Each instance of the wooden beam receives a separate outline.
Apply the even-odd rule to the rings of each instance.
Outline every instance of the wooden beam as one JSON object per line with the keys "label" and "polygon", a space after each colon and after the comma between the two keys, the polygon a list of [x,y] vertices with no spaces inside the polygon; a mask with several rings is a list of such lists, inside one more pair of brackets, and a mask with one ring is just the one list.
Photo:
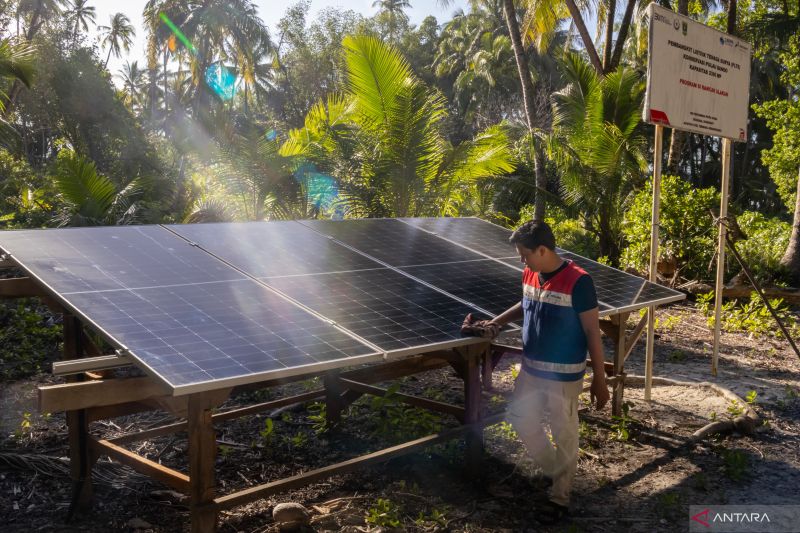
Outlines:
{"label": "wooden beam", "polygon": [[93,449],[99,455],[107,455],[111,458],[134,469],[143,474],[183,493],[188,494],[190,485],[190,480],[189,476],[143,457],[120,446],[108,440],[90,437]]}
{"label": "wooden beam", "polygon": [[360,369],[340,373],[341,378],[351,379],[363,383],[374,383],[445,367],[448,363],[436,355],[439,352],[432,352],[433,355],[425,355],[415,356],[410,358],[372,366]]}
{"label": "wooden beam", "polygon": [[625,348],[623,360],[623,365],[629,356],[638,340],[641,336],[647,324],[648,318],[646,314],[641,317],[639,322],[636,326],[631,334],[626,337],[625,344]]}
{"label": "wooden beam", "polygon": [[122,403],[139,401],[170,394],[163,385],[148,377],[87,381],[39,387],[39,412],[58,412],[88,408],[114,405]]}
{"label": "wooden beam", "polygon": [[287,478],[253,487],[227,495],[215,498],[209,508],[219,511],[232,508],[282,492],[307,485],[316,481],[338,474],[348,472],[361,467],[386,461],[390,459],[410,453],[418,449],[459,437],[468,431],[498,423],[504,419],[505,414],[498,414],[483,420],[474,427],[470,426],[462,426],[418,439],[356,458],[303,473]]}
{"label": "wooden beam", "polygon": [[[464,423],[464,408],[455,405],[400,393],[395,393],[392,395],[402,402],[422,408],[445,413],[455,416],[460,422]],[[344,387],[361,393],[384,397],[388,394],[388,390],[383,388],[353,381],[345,379],[339,379]]]}
{"label": "wooden beam", "polygon": [[41,297],[46,296],[46,292],[35,283],[31,278],[25,277],[19,278],[4,279],[0,280],[0,298],[13,298],[36,297]]}
{"label": "wooden beam", "polygon": [[[297,395],[241,408],[233,409],[213,414],[211,419],[215,422],[220,422],[238,418],[285,406],[304,402],[324,396],[324,390],[320,389]],[[107,440],[116,444],[125,444],[180,432],[187,430],[188,425],[186,421],[182,421],[146,430],[128,433]]]}
{"label": "wooden beam", "polygon": [[18,266],[14,261],[3,256],[0,256],[0,269],[3,269],[18,268]]}

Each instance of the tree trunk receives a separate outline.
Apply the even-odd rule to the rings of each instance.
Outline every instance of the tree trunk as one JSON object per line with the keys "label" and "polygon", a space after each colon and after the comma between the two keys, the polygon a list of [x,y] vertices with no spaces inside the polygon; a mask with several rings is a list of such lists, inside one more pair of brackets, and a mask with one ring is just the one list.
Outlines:
{"label": "tree trunk", "polygon": [[609,72],[612,54],[612,50],[614,27],[614,21],[616,13],[616,0],[609,0],[606,19],[606,31],[604,48],[603,53],[603,68],[605,73]]}
{"label": "tree trunk", "polygon": [[543,158],[540,154],[540,149],[533,138],[533,130],[535,125],[534,94],[534,89],[527,60],[522,42],[521,35],[513,0],[503,0],[504,12],[513,48],[521,84],[524,109],[534,154],[534,172],[537,191],[534,208],[534,220],[544,220],[545,214],[545,204],[546,176]]}
{"label": "tree trunk", "polygon": [[786,268],[791,279],[794,284],[800,283],[800,167],[798,167],[798,179],[797,190],[793,220],[792,233],[785,253],[781,260],[780,264]]}
{"label": "tree trunk", "polygon": [[734,35],[738,34],[737,33],[736,25],[737,19],[737,0],[728,0],[727,26],[727,33]]}
{"label": "tree trunk", "polygon": [[566,0],[566,3],[572,18],[578,30],[587,52],[589,56],[590,61],[598,73],[603,77],[603,66],[581,14],[574,0]]}
{"label": "tree trunk", "polygon": [[608,68],[608,72],[615,70],[620,63],[625,41],[626,41],[630,27],[634,9],[636,5],[636,0],[629,0],[621,24],[618,34],[610,64]]}
{"label": "tree trunk", "polygon": [[[686,133],[673,128],[672,132],[668,157],[667,166],[667,172],[674,175],[679,175],[680,159],[686,139]],[[688,0],[679,0],[678,5],[678,13],[685,16],[688,16]]]}

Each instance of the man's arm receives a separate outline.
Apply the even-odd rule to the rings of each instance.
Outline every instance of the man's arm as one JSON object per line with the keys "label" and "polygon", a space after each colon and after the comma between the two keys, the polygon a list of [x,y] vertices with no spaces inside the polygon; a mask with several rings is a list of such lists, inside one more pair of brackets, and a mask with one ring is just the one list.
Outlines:
{"label": "man's arm", "polygon": [[603,408],[610,398],[607,386],[605,374],[604,356],[599,325],[599,309],[596,307],[579,314],[583,329],[587,340],[588,348],[593,370],[593,376],[590,393],[592,403],[596,400],[596,407],[598,410]]}
{"label": "man's arm", "polygon": [[502,328],[502,327],[511,322],[517,321],[523,317],[522,304],[523,303],[519,302],[493,319],[490,322],[497,324]]}

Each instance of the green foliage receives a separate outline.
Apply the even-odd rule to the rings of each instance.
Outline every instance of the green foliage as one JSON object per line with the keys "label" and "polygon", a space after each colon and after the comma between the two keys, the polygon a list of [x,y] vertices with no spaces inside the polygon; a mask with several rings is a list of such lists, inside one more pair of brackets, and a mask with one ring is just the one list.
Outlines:
{"label": "green foliage", "polygon": [[723,469],[726,476],[735,481],[740,481],[745,478],[749,470],[749,460],[747,454],[740,450],[733,450],[723,449],[721,454],[723,461]]}
{"label": "green foliage", "polygon": [[615,264],[621,251],[620,226],[624,213],[625,200],[632,189],[640,183],[646,164],[645,153],[646,141],[640,125],[641,109],[644,88],[641,77],[634,71],[622,67],[602,78],[587,61],[577,54],[568,54],[563,60],[562,71],[567,82],[566,87],[553,95],[553,133],[549,140],[549,153],[561,172],[561,182],[563,195],[568,204],[580,210],[584,227],[599,239],[600,255],[607,255]]}
{"label": "green foliage", "polygon": [[329,430],[328,420],[327,422],[326,403],[324,402],[313,402],[308,408],[311,413],[308,418],[312,423],[312,428],[317,435],[323,434]]}
{"label": "green foliage", "polygon": [[[773,132],[772,147],[761,152],[761,158],[768,168],[772,179],[777,186],[780,195],[790,213],[794,213],[797,184],[800,173],[800,101],[796,98],[770,100],[761,104],[754,104],[753,109],[758,116],[766,120],[769,127]],[[797,88],[800,84],[800,37],[796,35],[786,41],[787,49],[779,56],[779,62],[782,66],[781,81],[788,87]]]}
{"label": "green foliage", "polygon": [[344,43],[347,74],[346,95],[329,94],[326,100],[316,104],[307,115],[304,128],[292,131],[281,150],[282,156],[302,158],[313,163],[318,171],[331,176],[337,181],[341,208],[347,216],[392,216],[453,215],[470,202],[478,180],[511,172],[512,167],[505,130],[499,127],[489,128],[470,141],[453,146],[444,139],[442,128],[447,115],[445,101],[441,94],[429,88],[414,75],[407,60],[396,50],[373,36],[346,36]]}
{"label": "green foliage", "polygon": [[136,222],[136,202],[142,196],[144,188],[141,180],[135,179],[119,191],[110,179],[99,174],[94,163],[86,158],[64,149],[59,155],[56,173],[54,181],[65,207],[59,217],[60,225],[81,226],[125,224]]}
{"label": "green foliage", "polygon": [[[748,238],[736,243],[736,248],[758,281],[762,283],[769,283],[779,276],[782,270],[780,263],[782,257],[789,243],[791,232],[791,224],[777,218],[769,218],[761,213],[750,211],[746,211],[737,217],[738,224]],[[729,273],[734,273],[740,270],[738,263],[733,260],[728,263]]]}
{"label": "green foliage", "polygon": [[389,499],[379,498],[372,507],[367,510],[366,522],[375,526],[382,527],[398,527],[401,525],[400,518],[400,507]]}
{"label": "green foliage", "polygon": [[406,405],[397,398],[398,384],[393,384],[387,389],[387,393],[383,397],[377,396],[373,397],[370,402],[371,410],[376,413],[374,435],[379,435],[388,439],[406,438],[410,435],[425,435],[439,432],[441,425],[441,420],[439,416],[431,411]]}
{"label": "green foliage", "polygon": [[[719,206],[719,195],[713,188],[697,189],[677,176],[662,176],[659,245],[659,256],[661,260],[675,258],[681,276],[690,279],[703,279],[707,274],[707,267],[714,253],[716,230],[708,210]],[[622,267],[630,268],[643,273],[649,270],[649,263],[652,216],[652,179],[646,187],[634,194],[625,213],[621,228],[628,245],[623,252],[620,263]]]}
{"label": "green foliage", "polygon": [[745,397],[746,404],[747,403],[752,406],[755,404],[758,393],[754,390],[749,390]]}
{"label": "green foliage", "polygon": [[0,301],[0,377],[4,380],[20,379],[43,372],[45,363],[57,358],[62,329],[60,324],[54,324],[54,317],[47,312],[46,308],[38,304],[33,299],[21,299],[13,301]]}
{"label": "green foliage", "polygon": [[616,440],[624,442],[628,441],[630,437],[631,425],[636,420],[629,415],[631,403],[625,401],[622,405],[622,415],[612,415],[613,422],[610,426],[613,432],[612,438]]}
{"label": "green foliage", "polygon": [[[756,337],[781,335],[774,318],[756,292],[752,292],[749,301],[731,300],[723,303],[721,310],[721,330],[732,332],[746,332]],[[800,326],[788,305],[781,299],[773,299],[769,302],[789,331],[795,336],[800,332]],[[707,316],[708,328],[714,328],[714,292],[704,294],[698,295],[696,301],[696,307]]]}
{"label": "green foliage", "polygon": [[4,149],[0,149],[0,215],[2,223],[10,227],[40,227],[49,224],[53,216],[53,203],[55,199],[55,191],[45,178],[35,172],[28,162],[22,158],[16,157]]}
{"label": "green foliage", "polygon": [[258,433],[261,437],[265,444],[270,444],[272,441],[274,433],[274,423],[271,417],[265,420],[264,428]]}
{"label": "green foliage", "polygon": [[730,400],[730,401],[727,407],[727,412],[730,418],[735,418],[742,415],[745,411],[743,406],[739,402],[735,400]]}

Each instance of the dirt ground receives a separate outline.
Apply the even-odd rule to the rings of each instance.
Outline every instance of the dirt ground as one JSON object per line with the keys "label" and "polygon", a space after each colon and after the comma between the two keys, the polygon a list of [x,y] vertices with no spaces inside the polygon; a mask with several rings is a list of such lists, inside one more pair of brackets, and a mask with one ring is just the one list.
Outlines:
{"label": "dirt ground", "polygon": [[[692,306],[679,305],[660,310],[655,355],[655,375],[685,381],[712,381],[744,398],[750,393],[751,403],[764,422],[751,437],[735,434],[709,439],[692,448],[680,442],[712,419],[727,419],[740,408],[702,388],[655,386],[652,403],[644,401],[641,387],[627,386],[628,419],[612,421],[608,407],[600,413],[584,405],[581,411],[581,453],[569,520],[548,529],[537,522],[536,501],[544,496],[544,484],[509,425],[501,424],[487,429],[483,479],[463,468],[463,443],[455,441],[375,467],[366,468],[222,513],[218,529],[223,532],[277,531],[270,512],[278,502],[300,502],[312,512],[312,530],[356,532],[377,531],[625,531],[640,532],[688,530],[688,505],[719,504],[797,504],[800,466],[800,361],[784,340],[723,333],[718,377],[710,376],[711,336],[704,319]],[[58,413],[46,418],[35,414],[35,386],[51,379],[49,375],[4,385],[0,397],[0,511],[4,531],[188,531],[188,512],[181,496],[121,465],[102,459],[95,468],[95,509],[66,522],[71,497],[64,417]],[[349,409],[341,426],[334,431],[321,431],[319,405],[301,406],[224,423],[218,429],[219,453],[216,467],[221,492],[228,492],[335,462],[455,424],[451,421],[388,401],[360,400]],[[402,380],[400,390],[447,401],[458,399],[462,384],[452,371],[442,370]],[[138,443],[130,449],[173,467],[186,467],[186,444],[182,434]],[[93,433],[108,436],[162,424],[172,419],[163,414],[149,413],[92,425]],[[488,410],[503,410],[519,358],[506,357],[493,375],[496,391],[484,394]],[[226,407],[309,390],[320,384],[312,380],[231,400]],[[645,344],[642,339],[625,366],[628,374],[643,374]]]}

